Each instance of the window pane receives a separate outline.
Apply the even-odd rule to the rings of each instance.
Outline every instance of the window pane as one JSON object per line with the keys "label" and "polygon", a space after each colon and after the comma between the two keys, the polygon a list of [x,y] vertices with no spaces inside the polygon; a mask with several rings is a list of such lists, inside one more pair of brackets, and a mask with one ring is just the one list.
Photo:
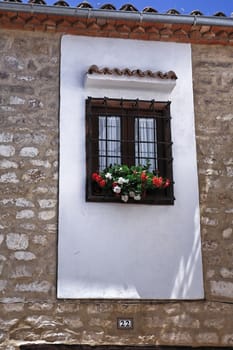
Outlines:
{"label": "window pane", "polygon": [[121,140],[120,117],[114,116],[99,116],[99,169],[102,170],[111,164],[121,164]]}
{"label": "window pane", "polygon": [[156,128],[156,120],[153,118],[135,118],[135,161],[136,165],[145,165],[148,159],[151,165],[150,168],[151,171],[157,169],[157,151]]}

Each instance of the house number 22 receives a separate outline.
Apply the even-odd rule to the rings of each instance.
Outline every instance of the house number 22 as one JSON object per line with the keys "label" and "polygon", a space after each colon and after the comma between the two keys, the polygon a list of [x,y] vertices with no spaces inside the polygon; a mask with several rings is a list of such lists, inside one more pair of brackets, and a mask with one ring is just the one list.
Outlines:
{"label": "house number 22", "polygon": [[118,318],[117,321],[117,327],[120,329],[132,329],[133,327],[133,319],[131,318],[124,319]]}

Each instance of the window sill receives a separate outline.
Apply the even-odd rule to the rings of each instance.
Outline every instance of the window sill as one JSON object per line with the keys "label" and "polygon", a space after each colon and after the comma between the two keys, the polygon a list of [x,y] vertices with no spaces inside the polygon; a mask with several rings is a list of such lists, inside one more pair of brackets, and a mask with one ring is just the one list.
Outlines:
{"label": "window sill", "polygon": [[99,194],[91,194],[86,196],[86,201],[88,202],[103,203],[115,203],[125,205],[132,204],[141,205],[139,204],[154,205],[174,205],[174,202],[175,198],[171,196],[169,196],[165,197],[165,196],[161,194],[157,193],[149,194],[144,198],[140,200],[135,200],[131,198],[129,198],[127,202],[122,201],[120,195],[114,195],[101,193]]}

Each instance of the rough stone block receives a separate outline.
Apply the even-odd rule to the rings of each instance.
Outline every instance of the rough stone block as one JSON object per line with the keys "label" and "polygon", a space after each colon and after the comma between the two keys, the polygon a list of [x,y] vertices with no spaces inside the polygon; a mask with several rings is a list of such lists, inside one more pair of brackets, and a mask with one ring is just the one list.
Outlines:
{"label": "rough stone block", "polygon": [[18,168],[18,164],[15,162],[7,160],[0,160],[0,169],[5,169],[14,168]]}
{"label": "rough stone block", "polygon": [[10,157],[14,155],[15,153],[15,148],[13,146],[7,145],[0,145],[0,156],[6,157]]}
{"label": "rough stone block", "polygon": [[29,200],[25,198],[16,198],[15,203],[17,207],[33,207],[35,206],[32,201]]}
{"label": "rough stone block", "polygon": [[211,288],[211,293],[215,296],[217,296],[227,298],[233,298],[233,282],[228,281],[230,282],[223,281],[219,280],[221,281],[212,281],[210,282]]}
{"label": "rough stone block", "polygon": [[224,278],[233,279],[233,269],[224,268],[224,267],[220,269],[220,275]]}
{"label": "rough stone block", "polygon": [[52,167],[51,166],[50,162],[47,160],[40,160],[34,159],[29,162],[34,166],[48,168]]}
{"label": "rough stone block", "polygon": [[38,200],[39,204],[41,208],[52,208],[56,206],[57,200],[53,199],[40,199],[42,200]]}
{"label": "rough stone block", "polygon": [[196,337],[196,339],[199,344],[206,345],[214,344],[218,343],[219,339],[218,334],[214,332],[206,332],[204,333],[199,333]]}
{"label": "rough stone block", "polygon": [[25,103],[26,102],[25,99],[22,98],[18,96],[10,96],[10,101],[8,102],[12,105],[21,105]]}
{"label": "rough stone block", "polygon": [[233,230],[230,226],[229,228],[226,228],[222,233],[223,238],[225,239],[229,239],[232,235]]}
{"label": "rough stone block", "polygon": [[0,143],[5,143],[14,141],[13,140],[13,134],[8,132],[4,132],[0,133]]}
{"label": "rough stone block", "polygon": [[21,265],[17,265],[13,271],[12,269],[11,278],[19,279],[27,277],[32,277],[33,275],[33,268],[27,267],[29,266]]}
{"label": "rough stone block", "polygon": [[17,177],[16,173],[8,172],[9,173],[2,174],[0,177],[0,183],[17,183],[20,181],[17,178]]}
{"label": "rough stone block", "polygon": [[18,251],[14,253],[14,258],[15,256],[16,260],[21,260],[28,261],[36,259],[36,258],[35,254],[31,252],[22,251]]}
{"label": "rough stone block", "polygon": [[39,152],[37,148],[33,147],[25,147],[21,149],[20,152],[20,156],[25,157],[33,157],[37,156]]}
{"label": "rough stone block", "polygon": [[39,219],[44,221],[53,219],[55,217],[56,213],[54,210],[49,210],[47,211],[43,211],[39,212],[38,217]]}
{"label": "rough stone block", "polygon": [[16,219],[29,219],[33,218],[35,214],[34,213],[32,210],[22,210],[16,213]]}
{"label": "rough stone block", "polygon": [[28,237],[26,234],[12,233],[8,233],[6,237],[6,244],[8,248],[8,249],[13,250],[24,250],[28,248],[29,240],[28,242]]}
{"label": "rough stone block", "polygon": [[32,292],[43,293],[47,293],[51,287],[50,283],[46,281],[43,281],[41,282],[36,281],[31,283],[25,284],[27,283],[18,284],[16,285],[15,290],[15,291],[26,292]]}

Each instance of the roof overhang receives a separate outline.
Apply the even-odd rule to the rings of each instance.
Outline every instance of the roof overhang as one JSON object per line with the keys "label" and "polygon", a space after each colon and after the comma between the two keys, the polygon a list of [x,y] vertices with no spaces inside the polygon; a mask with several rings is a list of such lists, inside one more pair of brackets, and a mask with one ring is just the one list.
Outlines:
{"label": "roof overhang", "polygon": [[108,37],[114,37],[134,39],[170,41],[192,43],[216,44],[233,45],[233,18],[229,17],[212,17],[192,15],[177,15],[139,12],[135,11],[123,11],[87,8],[78,8],[58,6],[53,6],[5,2],[0,2],[0,23],[2,28],[13,29],[31,30],[33,31],[37,30],[69,34]]}

